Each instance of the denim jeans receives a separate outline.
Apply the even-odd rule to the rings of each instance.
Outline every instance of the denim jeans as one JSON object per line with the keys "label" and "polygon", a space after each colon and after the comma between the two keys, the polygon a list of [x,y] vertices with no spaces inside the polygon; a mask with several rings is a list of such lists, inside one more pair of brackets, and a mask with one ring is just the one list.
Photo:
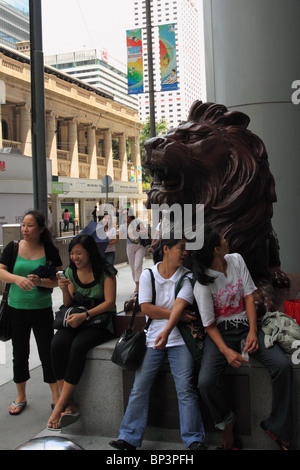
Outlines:
{"label": "denim jeans", "polygon": [[[284,441],[290,442],[292,436],[292,364],[290,358],[288,358],[276,342],[270,350],[266,348],[264,342],[264,332],[258,327],[258,338],[259,350],[250,355],[267,367],[271,376],[272,392],[272,408],[270,416],[265,421],[267,427],[271,433]],[[230,417],[232,417],[232,412],[225,400],[221,389],[219,385],[219,378],[225,370],[228,365],[226,358],[219,350],[214,342],[207,336],[205,341],[204,352],[199,375],[199,382],[198,384],[201,395],[208,407],[211,415],[217,428],[222,430],[226,425]],[[225,329],[223,322],[219,328],[225,343],[231,348],[239,352],[241,340],[247,336],[248,332],[248,328],[246,325],[237,327],[228,325]]]}
{"label": "denim jeans", "polygon": [[[164,351],[148,347],[143,363],[136,372],[135,379],[125,414],[120,429],[119,438],[137,447],[141,446],[142,441],[147,422],[150,394],[151,388],[156,376],[166,357],[168,357],[172,374],[174,378],[179,406],[181,436],[186,448],[190,446],[192,442],[203,442],[205,437],[203,425],[198,403],[197,393],[193,384],[194,362],[190,353],[185,345],[166,348]],[[164,390],[160,391],[163,395]]]}

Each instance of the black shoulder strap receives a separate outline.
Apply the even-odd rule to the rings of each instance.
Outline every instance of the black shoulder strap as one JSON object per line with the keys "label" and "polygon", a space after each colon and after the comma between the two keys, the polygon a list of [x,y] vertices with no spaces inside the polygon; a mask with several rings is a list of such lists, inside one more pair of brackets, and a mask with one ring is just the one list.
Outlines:
{"label": "black shoulder strap", "polygon": [[14,267],[15,262],[18,254],[18,251],[19,241],[15,240],[13,242],[13,254],[11,262],[9,271],[12,272]]}
{"label": "black shoulder strap", "polygon": [[[136,301],[133,310],[131,320],[129,324],[129,328],[133,328],[134,323],[136,315],[140,310],[140,306],[138,298],[138,293],[136,299]],[[152,304],[155,304],[156,298],[155,284],[155,280],[152,269],[150,268],[147,269],[151,272],[150,273],[152,286]],[[153,319],[149,318],[145,326],[145,329],[148,329],[152,320]]]}

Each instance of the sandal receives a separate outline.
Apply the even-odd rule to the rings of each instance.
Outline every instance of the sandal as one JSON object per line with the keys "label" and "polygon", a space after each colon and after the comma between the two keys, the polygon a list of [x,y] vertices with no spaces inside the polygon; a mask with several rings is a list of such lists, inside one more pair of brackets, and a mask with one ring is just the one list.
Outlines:
{"label": "sandal", "polygon": [[280,449],[281,450],[290,450],[290,445],[285,443],[271,433],[267,428],[264,421],[263,420],[260,424],[261,428],[270,436]]}
{"label": "sandal", "polygon": [[9,414],[13,416],[18,415],[20,415],[24,410],[27,405],[27,402],[20,402],[18,403],[14,402],[10,405],[16,409],[19,407],[21,407],[21,409],[17,412],[13,412],[9,411]]}
{"label": "sandal", "polygon": [[76,412],[66,412],[62,413],[59,422],[59,424],[61,428],[68,426],[76,422],[80,417],[80,412],[78,411]]}
{"label": "sandal", "polygon": [[[49,420],[47,424],[47,430],[54,432],[60,432],[61,430],[60,424],[60,420],[56,421]],[[57,427],[53,427],[58,424],[59,426]]]}

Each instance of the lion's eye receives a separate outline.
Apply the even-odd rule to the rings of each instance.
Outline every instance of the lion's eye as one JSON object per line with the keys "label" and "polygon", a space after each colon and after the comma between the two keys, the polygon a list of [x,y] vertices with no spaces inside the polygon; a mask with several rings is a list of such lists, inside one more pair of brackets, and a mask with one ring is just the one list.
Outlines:
{"label": "lion's eye", "polygon": [[185,140],[189,141],[194,140],[199,140],[200,138],[200,136],[199,135],[195,133],[192,133],[187,135],[187,139]]}

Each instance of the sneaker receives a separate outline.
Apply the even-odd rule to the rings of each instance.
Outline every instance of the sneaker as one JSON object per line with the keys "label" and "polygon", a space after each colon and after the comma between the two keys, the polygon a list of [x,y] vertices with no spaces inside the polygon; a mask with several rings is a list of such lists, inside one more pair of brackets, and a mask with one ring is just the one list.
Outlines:
{"label": "sneaker", "polygon": [[118,440],[114,441],[110,441],[109,444],[112,447],[119,450],[136,450],[136,447],[123,440]]}
{"label": "sneaker", "polygon": [[187,448],[190,450],[207,450],[207,448],[203,443],[195,441],[196,442],[194,442]]}

